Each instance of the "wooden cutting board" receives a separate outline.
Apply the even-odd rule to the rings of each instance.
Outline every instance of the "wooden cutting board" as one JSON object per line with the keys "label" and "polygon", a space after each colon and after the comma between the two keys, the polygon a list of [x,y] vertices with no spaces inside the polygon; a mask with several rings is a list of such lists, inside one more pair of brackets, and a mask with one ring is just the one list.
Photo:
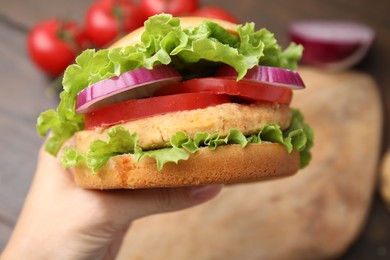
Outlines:
{"label": "wooden cutting board", "polygon": [[218,197],[210,202],[197,207],[179,212],[153,216],[135,222],[127,235],[118,259],[179,259],[306,259],[335,258],[344,252],[357,236],[366,218],[374,187],[381,140],[382,114],[380,101],[376,85],[368,75],[356,72],[327,72],[312,68],[301,68],[300,72],[307,86],[306,90],[295,92],[293,106],[300,108],[305,115],[307,122],[315,129],[315,143],[312,162],[309,166],[294,176],[283,179],[258,183],[236,185],[226,187]]}

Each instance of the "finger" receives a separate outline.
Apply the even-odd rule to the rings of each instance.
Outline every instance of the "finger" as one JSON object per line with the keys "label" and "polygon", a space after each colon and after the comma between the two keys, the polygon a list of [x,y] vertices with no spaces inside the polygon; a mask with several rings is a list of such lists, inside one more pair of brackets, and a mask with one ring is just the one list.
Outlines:
{"label": "finger", "polygon": [[64,169],[61,165],[60,161],[59,156],[54,156],[50,154],[41,147],[38,157],[36,174],[35,179],[39,179],[38,183],[39,182],[50,183],[51,185],[59,183],[63,184],[65,183],[69,183],[73,184],[73,176],[69,170]]}
{"label": "finger", "polygon": [[121,218],[119,220],[121,225],[125,225],[135,219],[149,215],[159,213],[174,211],[183,209],[203,203],[215,197],[222,189],[223,185],[207,185],[204,186],[173,188],[142,189],[127,191],[110,192],[110,201],[115,202],[116,200],[117,212],[121,212]]}

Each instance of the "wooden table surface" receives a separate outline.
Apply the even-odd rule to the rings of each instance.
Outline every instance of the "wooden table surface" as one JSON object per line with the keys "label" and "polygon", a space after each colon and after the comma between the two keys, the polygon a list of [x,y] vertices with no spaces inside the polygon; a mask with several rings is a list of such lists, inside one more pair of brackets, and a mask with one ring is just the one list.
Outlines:
{"label": "wooden table surface", "polygon": [[[0,149],[0,250],[5,246],[15,224],[34,173],[37,152],[43,141],[36,133],[35,128],[36,119],[40,112],[49,108],[55,107],[58,101],[50,90],[51,81],[36,69],[31,63],[26,52],[26,36],[29,29],[40,20],[53,17],[70,18],[82,22],[84,12],[92,0],[85,1],[71,0],[64,1],[54,0],[1,0],[0,5]],[[384,117],[383,141],[382,152],[390,146],[390,68],[390,15],[390,0],[356,0],[352,1],[338,0],[240,0],[202,0],[201,5],[219,5],[231,11],[242,21],[254,21],[258,27],[265,27],[274,32],[280,43],[285,47],[288,41],[286,29],[290,22],[303,19],[344,19],[362,22],[375,29],[377,37],[372,49],[365,60],[356,69],[370,74],[377,81],[383,100]],[[390,259],[390,216],[379,196],[376,193],[368,220],[360,236],[342,259]]]}

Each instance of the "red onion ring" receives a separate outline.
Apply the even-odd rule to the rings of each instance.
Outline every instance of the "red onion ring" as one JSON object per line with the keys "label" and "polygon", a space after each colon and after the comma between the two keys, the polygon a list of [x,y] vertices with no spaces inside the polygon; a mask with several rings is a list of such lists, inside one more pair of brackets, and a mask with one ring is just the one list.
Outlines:
{"label": "red onion ring", "polygon": [[145,68],[141,68],[129,71],[122,74],[96,83],[86,88],[79,93],[76,100],[76,112],[80,114],[84,114],[92,111],[107,105],[116,103],[131,99],[143,98],[152,96],[155,91],[161,87],[172,83],[182,81],[182,76],[175,69],[170,66],[164,65],[157,65],[151,71]]}
{"label": "red onion ring", "polygon": [[[248,71],[242,80],[253,82],[264,83],[271,85],[286,87],[292,89],[301,89],[305,88],[304,83],[299,74],[295,71],[281,68],[265,66],[256,66]],[[228,66],[223,66],[216,74],[217,77],[236,78],[238,73],[232,67]]]}

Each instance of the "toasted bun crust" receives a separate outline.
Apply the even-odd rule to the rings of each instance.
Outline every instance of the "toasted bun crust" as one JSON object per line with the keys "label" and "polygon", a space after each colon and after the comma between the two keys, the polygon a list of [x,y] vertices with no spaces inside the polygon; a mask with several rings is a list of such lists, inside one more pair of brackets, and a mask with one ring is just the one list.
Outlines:
{"label": "toasted bun crust", "polygon": [[155,161],[149,158],[145,158],[138,163],[132,155],[121,155],[112,157],[104,167],[94,175],[88,167],[80,166],[73,169],[74,179],[79,186],[89,189],[111,189],[134,188],[173,187],[210,184],[221,183],[234,183],[265,180],[291,175],[297,172],[299,168],[299,154],[296,150],[289,154],[283,145],[271,143],[265,143],[261,144],[250,144],[243,149],[240,145],[231,145],[221,146],[214,150],[203,148],[189,157],[187,161],[179,161],[178,164],[170,163],[166,164],[162,170],[158,172]]}
{"label": "toasted bun crust", "polygon": [[[263,143],[261,144],[251,144],[244,148],[238,145],[231,145],[219,146],[215,151],[204,148],[191,155],[187,161],[178,161],[178,164],[170,163],[166,164],[161,171],[157,170],[156,161],[149,158],[144,158],[139,162],[130,154],[114,156],[95,174],[85,165],[80,164],[72,169],[75,181],[81,187],[89,189],[106,189],[172,187],[198,185],[218,183],[235,183],[265,180],[291,175],[297,172],[300,166],[299,152],[295,151],[289,154],[283,144]],[[126,36],[111,46],[111,48],[137,44],[144,29],[143,27]],[[198,26],[205,18],[193,17],[182,17],[181,22],[182,27]],[[236,25],[228,22],[212,19],[231,32],[236,33]]]}

